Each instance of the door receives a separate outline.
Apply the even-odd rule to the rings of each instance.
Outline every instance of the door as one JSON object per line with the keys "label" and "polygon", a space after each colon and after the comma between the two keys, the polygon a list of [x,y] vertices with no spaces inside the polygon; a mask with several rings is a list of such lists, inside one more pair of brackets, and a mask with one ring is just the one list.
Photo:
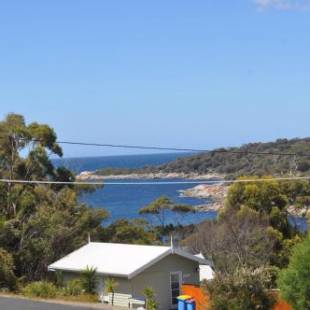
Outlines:
{"label": "door", "polygon": [[176,272],[171,272],[170,275],[170,280],[171,298],[171,308],[177,308],[177,297],[181,294],[182,276],[182,272],[180,271]]}

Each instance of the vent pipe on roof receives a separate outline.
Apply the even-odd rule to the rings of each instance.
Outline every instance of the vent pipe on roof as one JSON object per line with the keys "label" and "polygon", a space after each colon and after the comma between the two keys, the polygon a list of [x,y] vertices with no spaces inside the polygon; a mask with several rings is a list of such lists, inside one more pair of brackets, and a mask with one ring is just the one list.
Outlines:
{"label": "vent pipe on roof", "polygon": [[171,233],[170,238],[171,238],[170,242],[171,240],[171,245],[170,246],[173,254],[174,252],[174,246],[173,233]]}
{"label": "vent pipe on roof", "polygon": [[88,243],[91,243],[91,240],[90,233],[88,233]]}

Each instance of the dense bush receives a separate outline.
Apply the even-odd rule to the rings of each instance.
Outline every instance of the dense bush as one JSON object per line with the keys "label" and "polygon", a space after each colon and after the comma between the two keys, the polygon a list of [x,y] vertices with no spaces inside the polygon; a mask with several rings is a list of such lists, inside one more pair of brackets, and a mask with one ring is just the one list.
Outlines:
{"label": "dense bush", "polygon": [[281,271],[279,276],[278,283],[282,296],[293,306],[294,310],[299,310],[310,309],[310,235],[302,242],[294,247],[293,253],[290,259],[289,266]]}
{"label": "dense bush", "polygon": [[6,251],[0,248],[0,289],[5,289],[12,290],[16,288],[16,277],[14,273],[14,267],[12,255],[10,254]]}
{"label": "dense bush", "polygon": [[[61,184],[50,186],[17,184],[13,183],[8,184],[0,183],[0,246],[14,256],[15,273],[18,278],[24,278],[28,282],[40,280],[47,277],[48,265],[83,245],[87,239],[88,232],[94,233],[101,227],[102,221],[107,217],[107,211],[91,208],[79,202],[79,195],[83,192],[96,189],[88,186],[76,187],[69,185]],[[15,114],[9,114],[0,124],[0,176],[5,178],[25,180],[74,181],[74,174],[70,171],[63,167],[55,167],[49,155],[62,156],[62,151],[57,142],[56,132],[47,125],[35,123],[27,124],[23,116]]]}
{"label": "dense bush", "polygon": [[270,276],[262,269],[251,270],[242,268],[238,270],[233,274],[217,274],[213,280],[206,283],[205,287],[211,298],[211,309],[218,310],[239,310],[243,309],[252,310],[269,310],[275,302],[273,296],[269,293],[267,288],[271,280]]}
{"label": "dense bush", "polygon": [[68,281],[64,287],[63,290],[63,294],[67,296],[75,296],[82,295],[84,292],[82,284],[80,279],[73,279],[69,281]]}
{"label": "dense bush", "polygon": [[96,292],[96,288],[98,283],[98,279],[97,272],[96,268],[89,267],[87,266],[85,270],[82,272],[80,280],[83,290],[88,294],[93,294]]}
{"label": "dense bush", "polygon": [[55,298],[57,294],[57,289],[55,285],[49,282],[43,281],[36,281],[38,282],[33,282],[25,286],[22,290],[22,292],[25,296],[30,297],[50,298]]}
{"label": "dense bush", "polygon": [[146,310],[154,310],[158,309],[158,306],[155,297],[155,293],[152,287],[146,287],[143,292],[144,297],[145,295],[146,301]]}

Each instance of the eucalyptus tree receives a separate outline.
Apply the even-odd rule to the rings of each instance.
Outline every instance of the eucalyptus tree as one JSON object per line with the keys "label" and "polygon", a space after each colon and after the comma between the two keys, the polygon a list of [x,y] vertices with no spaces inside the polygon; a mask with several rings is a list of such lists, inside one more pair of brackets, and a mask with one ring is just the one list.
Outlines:
{"label": "eucalyptus tree", "polygon": [[166,221],[167,212],[172,210],[173,204],[173,203],[171,199],[165,196],[161,196],[146,206],[142,208],[139,210],[139,214],[150,214],[155,216],[158,220],[162,228],[164,228]]}
{"label": "eucalyptus tree", "polygon": [[72,185],[26,184],[14,183],[14,180],[21,180],[32,181],[36,180],[61,181],[74,181],[74,174],[64,167],[57,168],[53,164],[50,156],[62,156],[63,152],[57,141],[56,132],[46,124],[33,123],[27,124],[23,116],[16,114],[9,114],[0,124],[0,178],[7,179],[7,183],[0,183],[0,246],[13,255],[16,268],[15,272],[17,276],[25,276],[28,280],[39,279],[45,276],[48,264],[82,245],[87,239],[87,234],[91,232],[95,233],[101,226],[102,221],[107,217],[107,211],[93,209],[79,202],[79,194],[85,190],[95,190],[88,187],[77,187]]}

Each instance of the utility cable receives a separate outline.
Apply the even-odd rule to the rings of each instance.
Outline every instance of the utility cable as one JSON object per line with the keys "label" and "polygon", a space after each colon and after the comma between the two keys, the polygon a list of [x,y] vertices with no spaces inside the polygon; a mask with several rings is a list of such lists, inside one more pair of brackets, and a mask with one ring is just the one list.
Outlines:
{"label": "utility cable", "polygon": [[91,185],[96,186],[101,185],[115,185],[117,186],[124,185],[128,186],[133,185],[169,185],[192,184],[222,184],[245,183],[270,182],[277,181],[291,181],[306,180],[310,180],[310,176],[301,176],[299,177],[283,177],[269,178],[251,179],[219,180],[197,180],[173,181],[135,181],[131,182],[125,181],[116,182],[118,181],[96,182],[72,181],[60,181],[38,180],[20,180],[0,179],[0,183],[7,183],[30,184],[35,184],[68,185]]}
{"label": "utility cable", "polygon": [[[58,144],[86,146],[105,147],[115,148],[132,149],[147,150],[166,151],[184,152],[201,153],[223,153],[236,154],[251,155],[274,156],[287,156],[306,157],[310,157],[310,153],[303,153],[281,152],[273,152],[251,151],[243,150],[221,149],[209,150],[205,149],[187,148],[165,147],[157,146],[135,145],[120,144],[100,143],[85,142],[75,141],[70,141],[61,140],[54,142]],[[24,140],[30,142],[39,142],[37,143],[44,142],[39,139],[35,139],[17,138],[20,140]],[[4,137],[0,137],[0,139],[5,139]]]}

